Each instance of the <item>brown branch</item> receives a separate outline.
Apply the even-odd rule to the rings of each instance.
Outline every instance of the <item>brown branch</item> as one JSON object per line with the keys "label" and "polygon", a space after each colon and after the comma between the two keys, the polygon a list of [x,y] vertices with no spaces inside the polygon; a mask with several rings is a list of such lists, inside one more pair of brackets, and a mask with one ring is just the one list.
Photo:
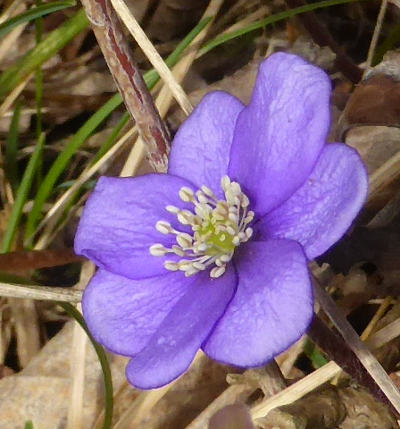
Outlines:
{"label": "brown branch", "polygon": [[[302,23],[314,41],[316,43],[322,47],[325,46],[329,46],[336,55],[335,65],[348,79],[354,83],[358,83],[361,79],[362,75],[362,71],[352,60],[337,43],[328,30],[325,25],[321,24],[321,23],[314,12],[307,12],[298,16],[298,18]],[[290,8],[298,8],[307,4],[302,0],[286,0],[286,2]]]}
{"label": "brown branch", "polygon": [[119,21],[113,9],[109,0],[81,0],[92,26],[96,37],[110,70],[129,112],[135,120],[140,134],[148,149],[149,161],[157,172],[166,172],[167,168],[170,138],[164,123],[161,119],[150,94],[134,60],[130,49],[126,41]]}

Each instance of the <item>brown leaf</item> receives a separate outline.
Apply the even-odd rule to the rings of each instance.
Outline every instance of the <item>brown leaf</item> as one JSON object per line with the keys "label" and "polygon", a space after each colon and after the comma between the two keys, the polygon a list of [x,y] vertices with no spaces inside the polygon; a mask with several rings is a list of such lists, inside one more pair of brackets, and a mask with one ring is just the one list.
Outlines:
{"label": "brown leaf", "polygon": [[341,118],[340,123],[339,141],[342,141],[344,136],[349,129],[359,125],[377,125],[400,126],[400,84],[399,80],[400,58],[400,53],[395,53],[391,52],[386,55],[381,63],[367,74],[365,79],[360,82],[355,89],[349,100]]}
{"label": "brown leaf", "polygon": [[66,249],[37,250],[35,251],[19,251],[0,254],[0,271],[11,273],[19,273],[23,271],[52,267],[56,266],[65,265],[69,263],[80,261],[84,259],[74,253],[73,249],[64,248]]}

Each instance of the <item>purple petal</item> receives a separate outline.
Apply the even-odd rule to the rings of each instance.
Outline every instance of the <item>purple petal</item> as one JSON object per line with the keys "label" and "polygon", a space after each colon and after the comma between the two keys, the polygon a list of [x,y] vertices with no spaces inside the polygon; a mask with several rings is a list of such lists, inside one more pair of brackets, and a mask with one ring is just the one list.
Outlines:
{"label": "purple petal", "polygon": [[143,350],[133,358],[127,367],[127,376],[130,382],[138,388],[147,389],[159,387],[170,382],[182,374],[189,366],[198,350],[217,321],[222,315],[234,292],[236,284],[236,276],[232,267],[223,276],[217,279],[211,279],[207,271],[194,275],[194,280],[188,290],[161,324],[157,332]]}
{"label": "purple petal", "polygon": [[227,93],[220,91],[208,93],[179,129],[173,141],[169,162],[169,173],[184,177],[196,184],[199,188],[203,185],[209,186],[216,194],[221,195],[220,184],[221,177],[227,174],[230,150],[237,117],[244,106],[238,99]]}
{"label": "purple petal", "polygon": [[238,118],[231,153],[231,161],[229,167],[229,176],[240,183],[249,194],[253,210],[261,216],[284,201],[300,187],[310,173],[325,142],[330,125],[329,102],[331,87],[328,76],[320,69],[306,62],[299,57],[282,53],[277,53],[268,58],[260,67],[251,102],[241,113]]}
{"label": "purple petal", "polygon": [[169,273],[163,276],[139,280],[132,280],[100,269],[92,279],[84,292],[82,304],[84,316],[90,331],[96,340],[114,353],[132,356],[143,349],[164,319],[178,301],[187,291],[193,280],[184,277],[183,273]]}
{"label": "purple petal", "polygon": [[171,222],[172,226],[183,231],[182,225],[177,222],[176,217],[165,210],[166,205],[173,205],[183,208],[187,208],[186,204],[181,201],[178,194],[180,188],[184,186],[193,187],[190,183],[178,177],[167,175],[150,174],[145,176],[130,178],[116,178],[102,177],[90,197],[85,207],[75,239],[75,250],[77,254],[83,255],[94,261],[98,266],[107,270],[134,279],[159,275],[167,273],[162,263],[167,259],[174,259],[174,257],[155,257],[150,254],[149,249],[152,244],[160,243],[168,247],[176,243],[173,235],[163,235],[155,229],[156,221],[163,220]]}
{"label": "purple petal", "polygon": [[368,186],[368,177],[364,166],[357,152],[343,144],[328,144],[324,149],[312,173],[300,189],[288,200],[276,209],[266,215],[256,227],[261,239],[266,239],[270,237],[292,239],[301,243],[308,258],[312,259],[323,253],[337,241],[347,231],[366,199]]}
{"label": "purple petal", "polygon": [[212,358],[225,363],[243,367],[261,366],[286,349],[303,335],[310,323],[313,312],[313,304],[312,289],[305,256],[300,245],[294,241],[284,240],[271,240],[264,242],[250,242],[240,252],[235,259],[239,280],[236,294],[222,318],[218,323],[202,349]]}

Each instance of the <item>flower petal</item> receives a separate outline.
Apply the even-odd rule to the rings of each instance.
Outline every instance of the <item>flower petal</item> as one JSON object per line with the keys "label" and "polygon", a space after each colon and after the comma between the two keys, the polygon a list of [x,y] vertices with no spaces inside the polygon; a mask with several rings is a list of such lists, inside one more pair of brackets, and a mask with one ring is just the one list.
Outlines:
{"label": "flower petal", "polygon": [[174,236],[161,234],[155,227],[157,221],[164,220],[170,222],[177,230],[187,231],[177,221],[176,216],[166,211],[165,206],[172,205],[187,209],[187,204],[181,201],[178,194],[181,187],[186,186],[193,187],[190,183],[181,178],[169,175],[150,174],[145,176],[130,178],[116,178],[102,177],[98,182],[85,207],[75,239],[75,250],[77,254],[83,255],[95,262],[98,266],[107,270],[134,279],[159,275],[167,273],[162,263],[167,259],[175,259],[169,255],[162,257],[152,256],[149,251],[151,245],[159,243],[169,247],[176,242]]}
{"label": "flower petal", "polygon": [[217,321],[223,314],[234,292],[236,284],[236,276],[232,267],[219,279],[211,279],[208,272],[203,272],[194,276],[194,281],[190,286],[186,294],[182,297],[162,323],[157,332],[143,350],[131,360],[127,367],[127,376],[129,381],[138,388],[147,389],[159,387],[170,382],[182,374],[189,366],[198,350]]}
{"label": "flower petal", "polygon": [[300,187],[310,173],[325,142],[330,124],[329,102],[331,86],[328,76],[319,68],[313,66],[297,56],[281,53],[277,53],[268,58],[260,67],[251,102],[240,114],[238,118],[231,150],[231,161],[229,167],[229,176],[240,183],[248,193],[254,210],[258,216],[261,216],[287,199],[296,189]]}
{"label": "flower petal", "polygon": [[85,290],[82,303],[84,317],[91,333],[96,340],[114,353],[131,356],[141,351],[146,345],[161,323],[177,302],[187,291],[193,280],[184,277],[183,273],[169,273],[165,275],[141,280],[132,280],[100,269],[95,275]]}
{"label": "flower petal", "polygon": [[260,235],[260,239],[275,238],[285,238],[295,240],[301,243],[308,258],[312,259],[323,253],[337,241],[347,231],[366,199],[368,186],[368,178],[366,170],[357,152],[346,145],[338,143],[339,144],[328,144],[324,149],[313,171],[305,183],[289,199],[276,209],[269,213],[257,224],[256,229]]}
{"label": "flower petal", "polygon": [[214,329],[211,335],[203,347],[204,351],[212,358],[225,363],[243,367],[261,366],[286,349],[303,335],[310,323],[313,312],[312,288],[305,256],[299,244],[288,240],[270,240],[265,242],[251,242],[239,253],[235,259],[239,279],[236,293],[223,316]]}
{"label": "flower petal", "polygon": [[169,161],[169,173],[184,177],[196,184],[200,188],[203,184],[209,187],[221,197],[220,183],[221,177],[227,174],[230,149],[237,117],[244,107],[238,99],[227,93],[220,91],[215,91],[206,95],[185,122],[180,127],[173,141]]}

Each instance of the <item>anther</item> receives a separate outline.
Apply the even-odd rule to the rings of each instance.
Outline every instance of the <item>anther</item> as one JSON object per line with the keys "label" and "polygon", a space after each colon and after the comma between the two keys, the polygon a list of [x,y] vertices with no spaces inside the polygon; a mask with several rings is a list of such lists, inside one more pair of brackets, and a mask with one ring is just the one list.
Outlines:
{"label": "anther", "polygon": [[230,178],[227,176],[223,176],[221,180],[221,186],[224,191],[228,188],[231,183]]}
{"label": "anther", "polygon": [[173,230],[170,224],[171,223],[169,223],[165,221],[158,221],[156,224],[156,229],[163,234],[167,234],[172,233]]}
{"label": "anther", "polygon": [[226,265],[219,267],[214,267],[210,272],[210,277],[213,278],[217,278],[221,276],[225,273],[226,269]]}
{"label": "anther", "polygon": [[208,187],[204,185],[201,188],[202,192],[206,195],[216,200],[216,197],[213,191]]}
{"label": "anther", "polygon": [[232,242],[235,246],[238,246],[240,243],[240,239],[238,235],[237,235],[233,237]]}
{"label": "anther", "polygon": [[194,194],[193,190],[187,187],[182,187],[179,192],[179,195],[182,201],[187,202],[195,201],[194,200]]}
{"label": "anther", "polygon": [[151,246],[150,246],[149,250],[152,255],[155,256],[162,256],[166,255],[167,251],[167,249],[161,244],[155,244]]}
{"label": "anther", "polygon": [[168,205],[165,207],[167,211],[171,213],[176,214],[180,211],[180,209],[172,205]]}
{"label": "anther", "polygon": [[164,266],[167,270],[172,271],[178,271],[179,269],[179,267],[177,263],[170,261],[165,261],[164,264]]}
{"label": "anther", "polygon": [[177,235],[176,240],[179,245],[183,248],[189,248],[192,246],[193,242],[193,237],[186,233],[181,233]]}
{"label": "anther", "polygon": [[205,269],[206,267],[205,265],[199,262],[193,262],[193,267],[200,271]]}
{"label": "anther", "polygon": [[251,238],[251,237],[253,234],[253,229],[251,227],[247,227],[249,228],[246,228],[245,232],[247,239]]}

